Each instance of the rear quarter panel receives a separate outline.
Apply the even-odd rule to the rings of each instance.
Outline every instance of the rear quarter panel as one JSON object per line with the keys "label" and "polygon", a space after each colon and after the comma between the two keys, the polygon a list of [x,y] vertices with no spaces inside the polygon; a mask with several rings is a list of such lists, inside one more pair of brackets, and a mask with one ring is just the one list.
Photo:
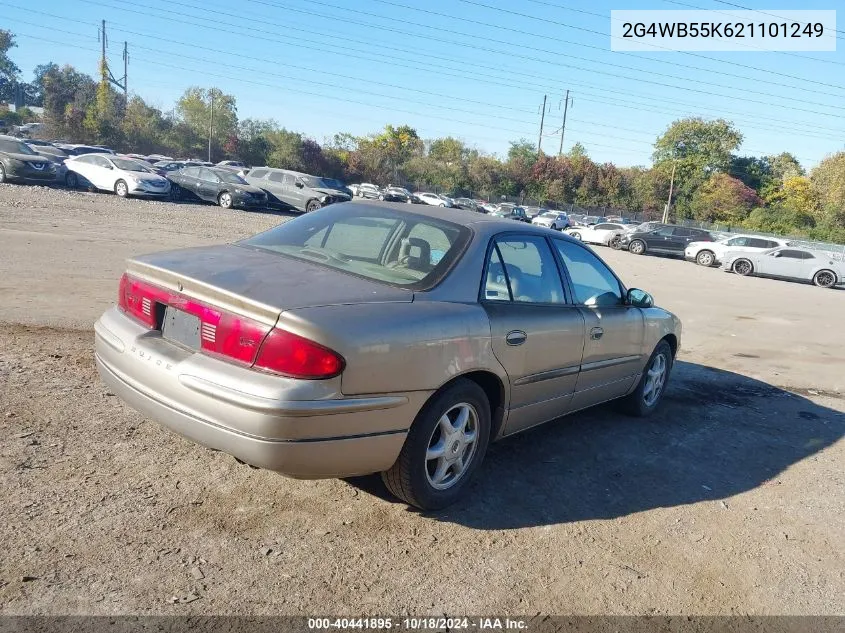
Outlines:
{"label": "rear quarter panel", "polygon": [[489,321],[483,309],[477,304],[416,301],[410,303],[376,303],[306,308],[285,312],[280,317],[279,326],[316,341],[340,353],[346,361],[346,368],[342,376],[342,392],[346,395],[375,394],[418,391],[434,391],[454,377],[474,370],[486,370],[496,374],[507,388],[506,373],[493,355]]}

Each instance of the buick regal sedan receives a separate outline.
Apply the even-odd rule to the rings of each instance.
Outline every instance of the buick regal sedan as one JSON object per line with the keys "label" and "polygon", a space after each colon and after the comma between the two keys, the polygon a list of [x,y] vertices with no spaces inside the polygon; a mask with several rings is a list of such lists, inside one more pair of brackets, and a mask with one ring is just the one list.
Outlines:
{"label": "buick regal sedan", "polygon": [[300,217],[241,242],[133,257],[119,283],[118,305],[105,312],[95,325],[97,367],[109,388],[137,410],[196,443],[231,454],[243,462],[299,478],[332,478],[380,472],[389,490],[409,504],[424,509],[441,508],[457,500],[481,464],[490,442],[611,399],[632,415],[646,416],[659,407],[680,342],[681,324],[673,314],[656,307],[647,292],[628,288],[594,252],[577,240],[536,227],[463,210],[342,203]]}

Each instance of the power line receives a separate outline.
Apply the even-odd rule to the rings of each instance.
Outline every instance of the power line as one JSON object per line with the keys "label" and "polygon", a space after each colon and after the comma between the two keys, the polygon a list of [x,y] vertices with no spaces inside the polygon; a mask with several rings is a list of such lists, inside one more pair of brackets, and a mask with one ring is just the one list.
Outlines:
{"label": "power line", "polygon": [[[506,27],[472,19],[406,5],[386,0],[372,0],[380,3],[409,10],[433,15],[449,19],[525,35],[533,38],[537,35],[532,32],[517,29],[511,26]],[[681,77],[648,71],[639,68],[597,60],[592,58],[581,57],[568,53],[567,58],[576,59],[593,63],[600,63],[604,66],[610,66],[626,70],[633,70],[637,72],[648,72],[649,74],[676,80],[689,81],[688,77]],[[783,76],[800,81],[819,84],[845,91],[845,86],[810,80],[804,77],[786,75],[773,71],[725,61],[724,63],[741,66],[770,74]],[[465,47],[514,56],[535,61],[585,70],[576,66],[519,55],[515,55],[511,52],[506,53],[470,45],[460,41],[449,40],[450,43]],[[387,20],[391,19],[381,14],[363,11],[356,9],[350,9],[319,0],[302,0],[308,3],[360,14]],[[251,2],[301,13],[329,18],[333,17],[311,11],[304,11],[290,6],[277,4],[261,0],[247,0]],[[474,38],[473,34],[437,26],[435,27],[423,24],[419,24],[418,26],[463,37]],[[606,53],[608,49],[579,42],[554,38],[558,42],[581,47],[596,49]],[[660,59],[650,59],[649,61],[703,71],[712,72],[704,68],[682,64]],[[459,0],[465,2],[527,17],[539,21],[546,22],[547,20],[486,5],[465,0]],[[782,87],[782,82],[774,83],[742,75],[720,72],[724,75],[746,80],[768,83]],[[559,51],[552,51],[531,45],[522,45],[522,48],[552,55],[559,56]],[[444,41],[410,32],[380,26],[380,28],[393,31],[407,35],[440,41]],[[750,91],[743,87],[743,91],[770,97],[783,98],[778,95],[756,91]],[[699,80],[693,80],[697,83],[729,89],[729,87]],[[805,91],[841,98],[842,95],[836,95],[826,92],[804,89]],[[609,37],[608,35],[597,31],[572,26],[574,28]],[[695,55],[713,62],[722,62],[725,60],[716,60],[700,55]],[[620,53],[627,55],[636,55],[633,53]],[[564,26],[570,26],[564,24],[551,21]],[[354,20],[346,20],[354,24]],[[602,73],[617,76],[611,73]]]}
{"label": "power line", "polygon": [[[754,115],[756,120],[770,120],[774,122],[784,123],[797,129],[799,126],[809,128],[809,125],[794,121],[786,121],[758,115]],[[449,67],[428,62],[426,66],[422,67],[398,64],[393,64],[401,67],[410,68],[423,71],[424,72],[432,72],[430,66],[445,68],[449,70],[454,70]],[[617,91],[601,86],[596,86],[596,88],[603,91],[603,92],[623,94],[629,97],[636,97],[641,96],[629,91],[623,92]],[[677,114],[667,113],[663,111],[652,108],[636,107],[643,105],[636,102],[630,102],[637,105],[631,109],[637,109],[648,112],[652,112],[664,114],[668,114],[671,116],[678,116]],[[34,11],[40,14],[78,22],[86,25],[90,23],[79,20],[74,20],[71,18],[65,18],[52,14],[31,10],[28,11]],[[115,30],[136,34],[143,37],[148,37],[161,40],[167,39],[133,31],[126,31],[119,28]],[[463,74],[457,74],[453,72],[450,76],[468,79],[472,81],[479,81],[477,76],[470,76]],[[515,88],[510,82],[488,82],[482,82],[501,86],[507,88]],[[367,57],[356,56],[359,58],[378,63],[388,64],[385,60],[380,58],[374,59]],[[682,102],[673,102],[663,101],[668,104],[675,103],[679,105],[686,105],[701,110],[702,106],[699,104],[685,104]],[[596,95],[596,97],[602,99],[601,103],[613,103],[606,95]],[[222,51],[215,49],[211,49],[207,47],[193,46],[196,48],[203,48],[215,52],[226,54],[228,55],[230,51]],[[730,111],[720,110],[720,114],[724,113],[733,114],[744,116],[739,113]],[[298,67],[300,68],[316,72],[325,72],[321,70],[304,67]],[[580,82],[570,82],[576,85],[591,87],[591,85]],[[531,77],[536,77],[542,79],[546,79],[543,77],[524,73],[524,76]],[[494,67],[485,66],[475,63],[471,64],[483,68],[489,68],[494,69]],[[825,136],[822,138],[829,138],[830,130],[826,129],[824,130]],[[343,54],[346,56],[356,57],[355,55],[351,55],[348,50],[344,50]],[[547,88],[546,86],[534,84],[540,91]],[[193,23],[186,23],[205,28],[211,28],[204,25],[200,25]],[[642,94],[641,98],[650,100],[652,98]],[[480,74],[480,76],[499,78],[496,76]],[[324,50],[324,46],[319,48],[313,47],[316,50]],[[754,125],[748,124],[747,125],[750,129],[754,129]],[[404,52],[404,49],[395,48],[392,50],[399,50]],[[267,40],[273,42],[278,44],[278,40]],[[397,58],[403,61],[411,61],[401,58]],[[523,84],[530,86],[530,83],[523,82]],[[306,48],[310,48],[307,44],[302,46]],[[812,134],[809,130],[803,133]],[[435,56],[435,58],[442,59],[448,59]],[[270,63],[270,60],[261,60],[266,62]],[[252,34],[249,34],[250,37],[256,37]],[[512,109],[522,111],[521,109],[517,108]],[[271,62],[275,65],[276,61],[274,60]],[[159,19],[168,19],[163,17]],[[260,58],[252,58],[255,59],[260,60]],[[490,106],[495,104],[486,104]],[[441,74],[449,74],[447,73],[438,73]],[[390,84],[382,84],[386,86]],[[583,93],[588,95],[591,93]],[[185,46],[189,46],[186,43]],[[397,59],[394,56],[393,59]],[[310,39],[306,41],[311,41]],[[403,90],[405,89],[403,85]]]}
{"label": "power line", "polygon": [[[775,14],[769,13],[765,11],[756,9],[751,9],[747,7],[722,0],[712,0],[715,2],[726,5],[735,7],[743,10],[754,11],[761,14],[782,19],[782,17]],[[837,29],[832,29],[837,33],[845,35],[845,31]],[[845,39],[845,38],[836,38],[839,39]]]}

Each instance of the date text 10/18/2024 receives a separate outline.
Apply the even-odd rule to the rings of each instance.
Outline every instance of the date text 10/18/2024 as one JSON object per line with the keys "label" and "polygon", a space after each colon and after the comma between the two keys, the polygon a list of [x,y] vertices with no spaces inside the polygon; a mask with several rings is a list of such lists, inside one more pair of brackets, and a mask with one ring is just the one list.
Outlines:
{"label": "date text 10/18/2024", "polygon": [[422,631],[431,630],[489,630],[493,631],[502,630],[527,631],[529,627],[527,620],[504,617],[457,617],[453,618],[443,617],[404,617],[400,618],[380,617],[357,617],[334,618],[327,617],[323,618],[308,618],[308,630],[394,630]]}

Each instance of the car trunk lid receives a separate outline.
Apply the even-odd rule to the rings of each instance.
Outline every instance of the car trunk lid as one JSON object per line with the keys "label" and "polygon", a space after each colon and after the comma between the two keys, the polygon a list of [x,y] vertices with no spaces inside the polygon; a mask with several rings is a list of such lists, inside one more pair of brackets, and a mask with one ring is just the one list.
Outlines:
{"label": "car trunk lid", "polygon": [[273,326],[282,312],[299,308],[362,303],[397,302],[412,302],[413,291],[372,281],[312,263],[234,245],[221,245],[185,249],[135,257],[128,261],[127,273],[157,285],[231,312],[252,318]]}

